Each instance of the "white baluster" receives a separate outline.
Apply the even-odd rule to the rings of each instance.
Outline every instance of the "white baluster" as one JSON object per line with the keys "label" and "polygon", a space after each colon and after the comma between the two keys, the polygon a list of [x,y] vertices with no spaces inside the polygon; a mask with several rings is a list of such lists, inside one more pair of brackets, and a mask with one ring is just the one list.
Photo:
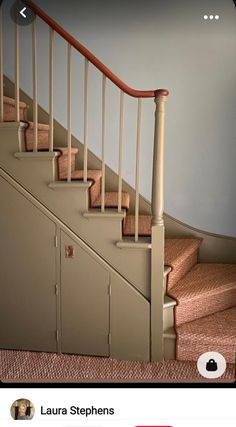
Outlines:
{"label": "white baluster", "polygon": [[105,210],[105,147],[106,127],[106,81],[106,77],[103,73],[102,86],[102,177],[101,198],[101,211],[104,212]]}
{"label": "white baluster", "polygon": [[19,79],[19,26],[16,22],[15,25],[15,105],[16,121],[19,122],[20,120],[20,98]]}
{"label": "white baluster", "polygon": [[142,99],[140,98],[138,99],[137,116],[137,130],[136,151],[136,168],[135,189],[135,242],[137,242],[139,233],[138,231],[139,227],[139,195],[140,189],[139,191],[140,175],[140,151],[141,131],[141,103]]}
{"label": "white baluster", "polygon": [[118,212],[121,212],[122,208],[122,170],[123,150],[124,130],[124,93],[121,89],[120,94],[120,110],[119,131],[119,155],[118,176]]}
{"label": "white baluster", "polygon": [[87,180],[88,158],[88,72],[89,62],[86,57],[85,59],[84,66],[84,182],[88,181]]}
{"label": "white baluster", "polygon": [[68,59],[67,70],[67,137],[68,157],[67,180],[67,181],[71,183],[71,54],[72,48],[70,44],[68,44],[68,56],[67,61]]}
{"label": "white baluster", "polygon": [[54,127],[54,113],[53,94],[53,84],[54,64],[54,32],[52,28],[50,28],[49,31],[49,151],[53,152],[53,147]]}
{"label": "white baluster", "polygon": [[37,61],[37,46],[36,25],[36,19],[35,19],[32,24],[32,45],[33,73],[33,118],[34,134],[33,147],[33,151],[36,152],[38,151],[38,82]]}

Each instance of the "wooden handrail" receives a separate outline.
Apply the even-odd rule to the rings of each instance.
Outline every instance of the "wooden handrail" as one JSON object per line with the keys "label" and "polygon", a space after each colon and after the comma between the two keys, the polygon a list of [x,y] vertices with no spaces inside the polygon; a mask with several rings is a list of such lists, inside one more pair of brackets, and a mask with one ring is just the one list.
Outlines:
{"label": "wooden handrail", "polygon": [[109,69],[85,47],[65,30],[56,22],[45,13],[41,8],[36,5],[30,0],[23,0],[24,3],[37,15],[45,22],[65,40],[85,57],[98,69],[118,87],[124,92],[129,95],[136,98],[150,98],[160,96],[168,96],[169,93],[167,89],[147,90],[148,91],[137,90],[133,89],[127,85],[121,80]]}

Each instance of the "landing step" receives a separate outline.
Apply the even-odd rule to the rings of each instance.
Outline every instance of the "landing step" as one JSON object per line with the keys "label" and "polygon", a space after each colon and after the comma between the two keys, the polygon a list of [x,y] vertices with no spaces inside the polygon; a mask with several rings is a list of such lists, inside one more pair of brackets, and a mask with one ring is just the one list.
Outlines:
{"label": "landing step", "polygon": [[60,153],[58,152],[16,152],[14,155],[14,157],[20,160],[50,160],[54,159],[60,155]]}
{"label": "landing step", "polygon": [[88,189],[92,184],[92,182],[80,182],[78,181],[74,182],[74,181],[69,182],[65,181],[61,182],[56,181],[58,182],[51,182],[48,186],[50,189],[55,190],[73,189],[77,189],[81,188],[84,189]]}
{"label": "landing step", "polygon": [[114,210],[109,209],[109,211],[101,212],[101,210],[95,210],[83,213],[83,216],[88,219],[96,218],[97,219],[118,219],[123,220],[126,214],[126,212],[124,209],[122,212],[118,212]]}

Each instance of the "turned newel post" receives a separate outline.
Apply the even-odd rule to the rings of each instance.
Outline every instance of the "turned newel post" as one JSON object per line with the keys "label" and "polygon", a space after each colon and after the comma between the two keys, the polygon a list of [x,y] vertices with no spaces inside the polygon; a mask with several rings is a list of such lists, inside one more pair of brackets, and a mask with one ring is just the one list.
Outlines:
{"label": "turned newel post", "polygon": [[163,90],[158,90],[155,99],[156,108],[155,115],[154,142],[153,165],[152,197],[152,225],[158,225],[156,224],[163,225],[164,194],[164,132],[165,110],[165,101],[169,91]]}
{"label": "turned newel post", "polygon": [[155,99],[156,106],[155,117],[154,142],[153,163],[152,198],[152,221],[151,244],[151,289],[150,324],[151,328],[150,339],[150,348],[151,360],[161,361],[164,357],[164,344],[163,321],[164,287],[164,238],[165,240],[163,213],[164,204],[164,135],[165,103],[168,91],[163,89],[157,91]]}

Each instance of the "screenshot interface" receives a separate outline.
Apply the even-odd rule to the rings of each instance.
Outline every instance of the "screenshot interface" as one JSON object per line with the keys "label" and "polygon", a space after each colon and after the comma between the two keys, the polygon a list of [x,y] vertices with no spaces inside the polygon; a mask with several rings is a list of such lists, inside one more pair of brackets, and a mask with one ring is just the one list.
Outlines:
{"label": "screenshot interface", "polygon": [[[28,425],[69,427],[88,426],[95,427],[102,426],[147,427],[196,427],[200,425],[204,427],[219,427],[223,425],[229,427],[235,426],[236,417],[234,407],[235,398],[231,390],[203,389],[193,389],[190,394],[187,389],[160,389],[154,390],[144,389],[142,395],[139,389],[114,389],[112,395],[102,390],[98,394],[96,389],[78,389],[70,394],[66,389],[64,393],[57,389],[51,389],[51,395],[47,389],[35,390],[25,390],[21,389],[7,390],[1,398],[0,420],[5,427],[17,425],[17,421],[22,420]],[[180,396],[181,400],[176,398],[176,391]]]}
{"label": "screenshot interface", "polygon": [[[5,390],[1,392],[0,419],[7,426],[15,420],[32,420],[37,425],[81,426],[132,425],[138,427],[235,426],[233,395],[236,355],[236,127],[236,8],[233,0],[2,0],[0,6],[0,384]],[[78,384],[164,384],[166,388],[155,390],[113,390],[111,396],[95,389],[44,391],[24,389],[22,384],[56,384]],[[170,384],[201,384],[202,389],[172,389]]]}

